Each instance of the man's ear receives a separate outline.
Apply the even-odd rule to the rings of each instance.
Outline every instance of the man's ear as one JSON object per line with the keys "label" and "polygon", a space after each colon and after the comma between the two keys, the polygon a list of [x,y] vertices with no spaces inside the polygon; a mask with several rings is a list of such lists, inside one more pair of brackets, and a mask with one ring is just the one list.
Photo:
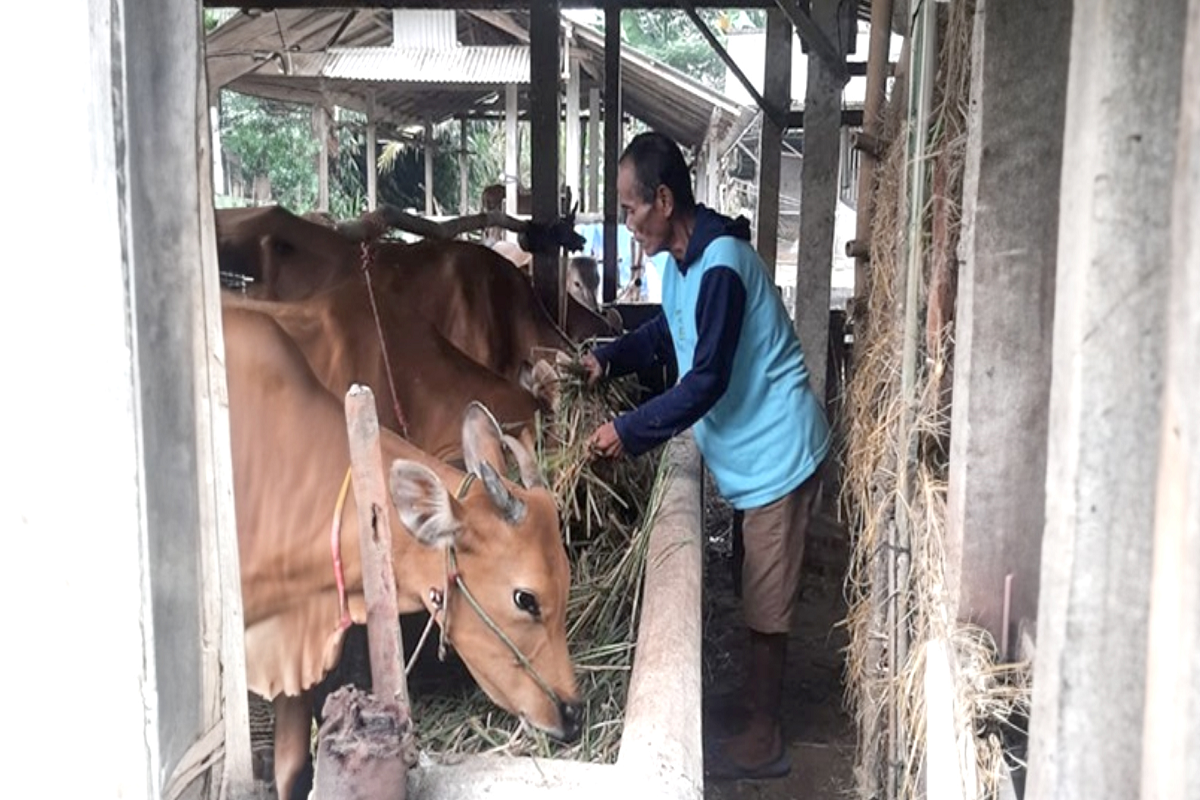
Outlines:
{"label": "man's ear", "polygon": [[660,184],[656,191],[656,201],[661,205],[664,215],[668,217],[672,216],[674,205],[674,198],[672,190],[665,185]]}

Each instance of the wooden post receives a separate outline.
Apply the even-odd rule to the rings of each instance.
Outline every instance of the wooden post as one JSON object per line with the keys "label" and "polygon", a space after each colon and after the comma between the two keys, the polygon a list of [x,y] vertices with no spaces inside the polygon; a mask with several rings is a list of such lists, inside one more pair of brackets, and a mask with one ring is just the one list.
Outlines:
{"label": "wooden post", "polygon": [[389,509],[374,396],[369,387],[353,385],[344,397],[355,500],[359,520],[363,583],[366,606],[373,695],[366,694],[353,687],[343,687],[328,698],[323,711],[325,719],[319,733],[314,793],[325,800],[405,800],[407,738],[411,729],[393,565]]}
{"label": "wooden post", "polygon": [[504,176],[505,194],[505,210],[508,215],[515,216],[519,213],[518,202],[518,188],[520,176],[518,126],[518,93],[516,84],[510,84],[506,86],[505,125],[505,172]]}
{"label": "wooden post", "polygon": [[324,106],[317,106],[318,121],[317,130],[319,140],[318,161],[318,211],[327,212],[329,208],[329,153],[328,144],[329,122],[328,113]]}
{"label": "wooden post", "polygon": [[[892,8],[892,0],[872,0],[863,123],[861,141],[879,144],[882,131],[882,114],[889,54]],[[865,296],[865,281],[874,206],[874,178],[879,152],[869,147],[862,147],[860,153],[856,215],[855,252],[851,254],[848,242],[847,253],[855,256],[855,298]]]}
{"label": "wooden post", "polygon": [[356,384],[348,391],[345,401],[354,491],[360,527],[360,543],[373,685],[375,694],[400,704],[407,717],[408,698],[403,666],[403,648],[399,626],[389,520],[390,501],[384,482],[379,430],[374,395],[370,388]]}
{"label": "wooden post", "polygon": [[469,195],[469,170],[467,120],[465,115],[460,118],[460,144],[458,158],[460,181],[459,214],[463,215],[469,213],[470,200]]}
{"label": "wooden post", "polygon": [[365,168],[366,172],[367,196],[367,211],[375,210],[377,202],[377,141],[375,95],[373,91],[368,94],[367,103],[366,150]]}
{"label": "wooden post", "polygon": [[580,100],[580,66],[578,60],[571,58],[569,65],[566,97],[565,130],[566,145],[565,150],[565,184],[570,190],[573,203],[580,202],[582,193],[581,174],[581,137]]}
{"label": "wooden post", "polygon": [[[538,154],[531,163],[532,191],[532,217],[535,222],[548,223],[558,217],[559,91],[559,68],[561,19],[557,0],[547,0],[532,5],[530,9],[530,53],[531,65],[530,108],[531,152]],[[559,307],[561,268],[559,253],[534,253],[533,258],[534,287],[545,308],[555,315]]]}
{"label": "wooden post", "polygon": [[431,120],[426,120],[424,134],[425,197],[425,216],[433,216],[434,212],[434,142],[433,125]]}
{"label": "wooden post", "polygon": [[756,216],[756,245],[758,252],[774,282],[776,270],[779,218],[781,170],[781,152],[784,130],[781,124],[785,110],[790,108],[792,27],[785,14],[778,8],[769,8],[767,12],[766,49],[763,89],[765,103],[774,113],[765,113],[761,124],[759,154],[759,181]]}
{"label": "wooden post", "polygon": [[586,212],[595,213],[600,210],[599,195],[600,132],[600,121],[601,117],[600,102],[600,91],[599,87],[594,86],[589,89],[588,102],[589,118],[588,122],[587,143],[588,154],[587,159],[587,193]]}
{"label": "wooden post", "polygon": [[621,43],[620,36],[620,5],[616,2],[609,2],[605,7],[604,133],[605,140],[604,157],[604,214],[602,299],[606,304],[616,300],[618,277],[617,229],[618,223],[618,200],[616,188],[618,160],[623,148],[620,60]]}

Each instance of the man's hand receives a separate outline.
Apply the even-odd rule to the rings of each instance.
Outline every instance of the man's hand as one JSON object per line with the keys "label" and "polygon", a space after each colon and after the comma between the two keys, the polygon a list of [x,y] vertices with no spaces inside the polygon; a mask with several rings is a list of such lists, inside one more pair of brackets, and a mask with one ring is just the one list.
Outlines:
{"label": "man's hand", "polygon": [[624,452],[623,445],[612,420],[598,427],[587,441],[588,452],[594,456],[609,458],[615,458],[621,456]]}
{"label": "man's hand", "polygon": [[596,357],[590,352],[582,356],[580,362],[587,374],[588,385],[592,386],[604,375],[604,369]]}

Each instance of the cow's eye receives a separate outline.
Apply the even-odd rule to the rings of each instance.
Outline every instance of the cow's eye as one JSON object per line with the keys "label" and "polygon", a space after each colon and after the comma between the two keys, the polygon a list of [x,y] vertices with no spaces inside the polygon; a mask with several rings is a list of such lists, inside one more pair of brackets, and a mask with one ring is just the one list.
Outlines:
{"label": "cow's eye", "polygon": [[536,596],[530,591],[523,589],[516,589],[513,594],[513,599],[515,604],[519,609],[535,618],[540,618],[540,607]]}

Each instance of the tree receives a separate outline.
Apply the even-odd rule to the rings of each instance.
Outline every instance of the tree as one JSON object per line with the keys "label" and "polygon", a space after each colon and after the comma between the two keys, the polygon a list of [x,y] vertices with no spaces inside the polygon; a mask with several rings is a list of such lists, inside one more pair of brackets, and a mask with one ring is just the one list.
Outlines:
{"label": "tree", "polygon": [[[683,11],[663,9],[630,9],[621,13],[622,39],[634,48],[675,68],[710,87],[719,90],[724,88],[725,65],[688,16]],[[765,26],[765,12],[760,9],[739,10],[706,9],[698,9],[698,13],[723,45],[728,33],[735,30],[760,29]]]}

